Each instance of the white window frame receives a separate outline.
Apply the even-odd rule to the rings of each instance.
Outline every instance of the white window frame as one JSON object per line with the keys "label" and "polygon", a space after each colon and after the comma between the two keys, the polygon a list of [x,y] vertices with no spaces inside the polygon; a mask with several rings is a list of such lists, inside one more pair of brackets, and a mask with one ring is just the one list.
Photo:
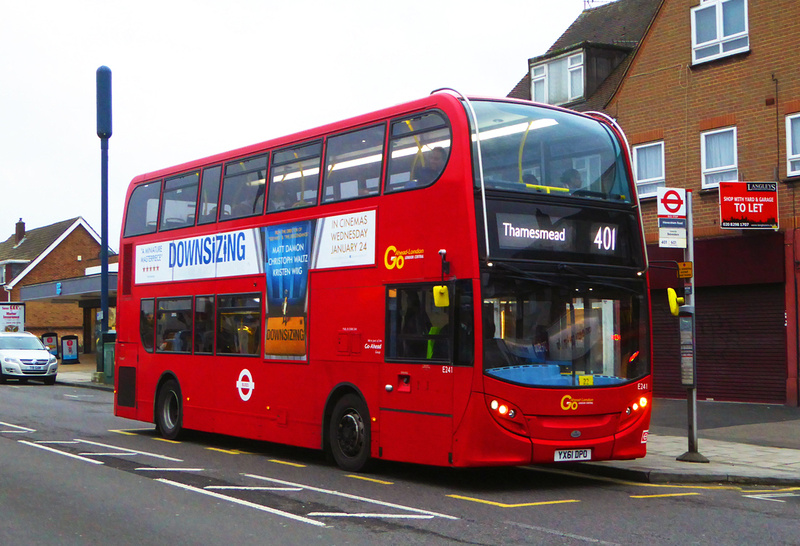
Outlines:
{"label": "white window frame", "polygon": [[[700,64],[739,53],[749,51],[749,35],[748,0],[701,0],[699,5],[691,9],[691,26],[692,64]],[[725,5],[737,1],[742,1],[744,9],[743,20],[744,30],[727,35],[723,35],[723,17]],[[716,37],[698,44],[697,40],[697,16],[699,12],[714,8]],[[717,45],[718,50],[717,54],[709,54],[701,57],[697,57],[703,50]],[[738,40],[742,40],[742,44],[735,48],[732,44]],[[734,47],[726,51],[726,47]]]}
{"label": "white window frame", "polygon": [[[585,56],[583,51],[578,52],[560,56],[532,66],[530,68],[531,88],[530,86],[531,100],[548,104],[565,104],[585,97],[585,79],[584,62]],[[562,61],[566,62],[566,81],[567,99],[558,103],[551,102],[549,90],[551,74],[550,67],[555,61]],[[544,96],[542,100],[537,100],[533,87],[538,83],[543,83],[544,87]],[[572,76],[576,73],[580,73],[580,89],[575,89],[572,83]],[[534,73],[541,70],[541,73]]]}
{"label": "white window frame", "polygon": [[[800,123],[800,112],[786,116],[786,135],[787,157],[787,177],[800,176],[800,141],[796,142],[793,141],[792,128],[792,122]],[[798,149],[797,153],[792,152],[793,148]]]}
{"label": "white window frame", "polygon": [[[540,64],[530,68],[531,76],[531,100],[547,104],[547,98],[548,94],[547,89],[548,64]],[[543,95],[538,101],[534,89],[534,88],[537,83],[543,84]],[[535,74],[535,72],[541,68],[541,74]]]}
{"label": "white window frame", "polygon": [[[637,145],[632,147],[633,157],[633,169],[638,193],[640,198],[655,197],[657,193],[657,188],[665,186],[665,148],[664,141],[660,140]],[[661,171],[658,176],[654,177],[639,179],[639,152],[648,149],[657,147],[659,151]]]}
{"label": "white window frame", "polygon": [[[719,129],[712,130],[701,133],[701,159],[702,181],[702,189],[718,188],[720,181],[709,182],[708,178],[715,175],[732,171],[732,175],[726,178],[724,181],[738,181],[738,138],[736,125]],[[707,167],[707,138],[711,136],[727,132],[731,132],[733,136],[733,163],[726,165],[722,165],[714,167]]]}
{"label": "white window frame", "polygon": [[[584,96],[585,81],[584,80],[584,56],[583,51],[577,54],[571,55],[567,58],[567,64],[568,68],[567,72],[569,101],[577,100]],[[572,80],[573,73],[575,73],[580,71],[580,76],[581,86],[580,93],[576,93],[576,90],[573,89]],[[574,62],[577,58],[579,62]]]}

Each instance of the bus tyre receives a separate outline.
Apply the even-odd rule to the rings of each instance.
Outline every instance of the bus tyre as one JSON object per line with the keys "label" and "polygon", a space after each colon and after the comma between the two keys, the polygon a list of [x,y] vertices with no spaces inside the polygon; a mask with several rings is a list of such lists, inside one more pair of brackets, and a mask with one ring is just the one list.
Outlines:
{"label": "bus tyre", "polygon": [[356,472],[361,471],[366,466],[370,453],[370,431],[368,409],[362,398],[352,393],[346,395],[339,399],[334,407],[329,425],[329,438],[331,454],[339,467],[347,471]]}
{"label": "bus tyre", "polygon": [[163,384],[158,392],[156,404],[155,420],[157,430],[162,437],[171,440],[175,439],[181,434],[182,410],[180,389],[177,381],[170,379]]}

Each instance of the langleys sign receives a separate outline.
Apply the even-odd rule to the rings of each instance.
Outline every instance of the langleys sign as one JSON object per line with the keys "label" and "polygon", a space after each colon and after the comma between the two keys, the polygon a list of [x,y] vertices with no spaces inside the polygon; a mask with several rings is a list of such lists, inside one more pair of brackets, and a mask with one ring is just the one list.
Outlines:
{"label": "langleys sign", "polygon": [[774,182],[720,182],[719,187],[720,211],[720,227],[724,229],[778,229],[779,221],[777,189],[778,184]]}

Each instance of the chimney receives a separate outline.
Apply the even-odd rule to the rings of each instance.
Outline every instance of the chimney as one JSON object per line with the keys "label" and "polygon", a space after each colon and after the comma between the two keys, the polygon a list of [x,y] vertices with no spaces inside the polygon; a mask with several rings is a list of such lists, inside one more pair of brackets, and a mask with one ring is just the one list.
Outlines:
{"label": "chimney", "polygon": [[20,220],[16,224],[16,234],[15,239],[17,245],[24,239],[25,235],[25,224],[20,217]]}

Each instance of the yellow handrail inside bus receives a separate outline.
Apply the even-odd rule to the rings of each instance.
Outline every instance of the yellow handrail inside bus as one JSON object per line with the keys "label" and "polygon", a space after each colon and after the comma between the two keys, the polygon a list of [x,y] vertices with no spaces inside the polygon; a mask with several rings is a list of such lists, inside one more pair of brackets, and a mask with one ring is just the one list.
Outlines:
{"label": "yellow handrail inside bus", "polygon": [[524,146],[529,132],[533,122],[529,122],[520,142],[518,157],[518,170],[519,176],[518,180],[521,185],[523,183],[522,162]]}
{"label": "yellow handrail inside bus", "polygon": [[567,192],[571,191],[567,188],[550,186],[545,185],[529,184],[525,183],[524,185],[528,188],[533,189],[539,191],[544,191],[548,194],[554,192]]}
{"label": "yellow handrail inside bus", "polygon": [[[424,160],[425,162],[424,155],[422,149],[422,145],[419,139],[418,135],[413,136],[418,149],[414,159],[411,166],[410,173],[414,173],[415,172],[418,161],[423,168],[425,165]],[[413,126],[410,120],[405,120],[405,122],[408,127],[410,131],[414,132]]]}

